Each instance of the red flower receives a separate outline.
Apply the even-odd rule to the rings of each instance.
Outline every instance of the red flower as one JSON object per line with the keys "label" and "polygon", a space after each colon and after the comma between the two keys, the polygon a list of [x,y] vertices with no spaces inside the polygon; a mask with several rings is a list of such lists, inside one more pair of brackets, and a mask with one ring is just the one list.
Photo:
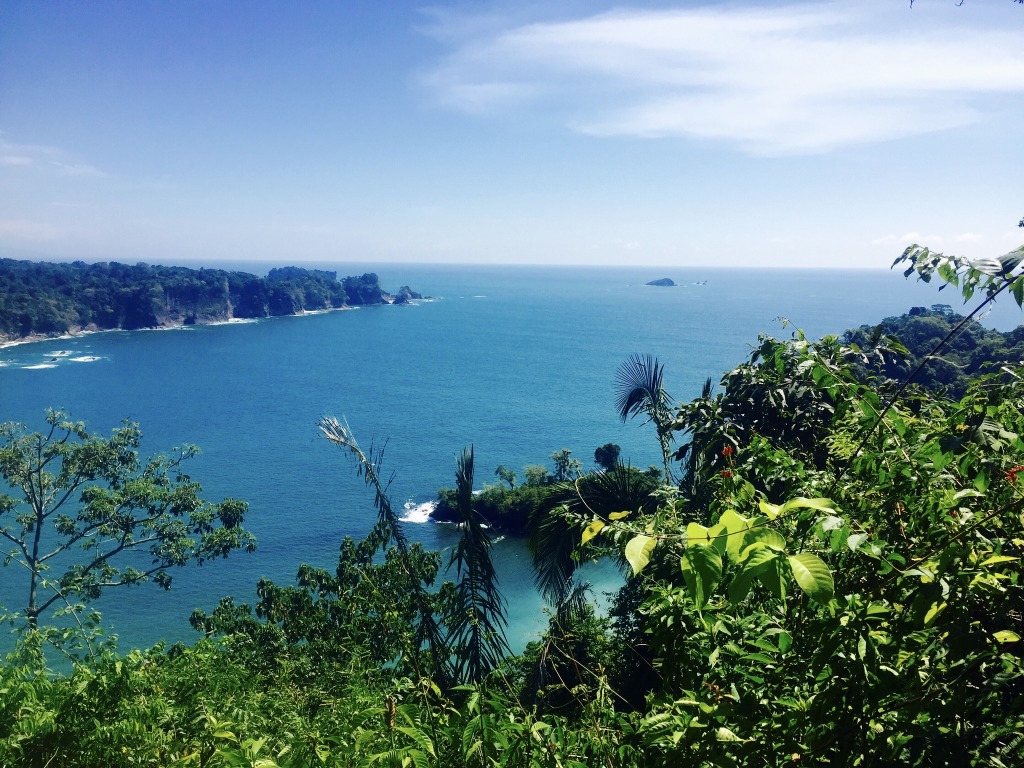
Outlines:
{"label": "red flower", "polygon": [[729,478],[733,476],[733,473],[729,470],[722,470],[721,475],[724,478]]}
{"label": "red flower", "polygon": [[727,458],[733,455],[734,451],[732,446],[726,445],[722,450],[722,455]]}

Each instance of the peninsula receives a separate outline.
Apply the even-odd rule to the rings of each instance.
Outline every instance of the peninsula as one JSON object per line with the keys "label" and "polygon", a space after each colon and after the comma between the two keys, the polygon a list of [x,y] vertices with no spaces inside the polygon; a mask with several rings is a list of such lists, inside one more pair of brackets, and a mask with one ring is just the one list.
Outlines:
{"label": "peninsula", "polygon": [[0,258],[0,346],[15,342],[102,330],[155,328],[287,315],[375,304],[401,304],[423,297],[404,285],[395,295],[383,291],[376,273],[337,278],[337,272],[293,267],[274,268],[264,277],[238,271],[159,266],[144,264],[35,262]]}

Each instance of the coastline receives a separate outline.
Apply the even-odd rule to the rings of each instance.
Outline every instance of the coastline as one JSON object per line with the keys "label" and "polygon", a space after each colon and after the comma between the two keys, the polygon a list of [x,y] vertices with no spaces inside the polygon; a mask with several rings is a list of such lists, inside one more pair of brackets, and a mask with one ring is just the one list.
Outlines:
{"label": "coastline", "polygon": [[[253,323],[276,318],[309,316],[360,309],[363,305],[344,305],[344,306],[315,310],[303,311],[287,315],[272,315],[264,317],[246,318],[229,318],[222,320],[199,321],[187,324],[183,322],[169,323],[163,325],[129,329],[119,328],[97,328],[73,329],[60,335],[32,334],[12,340],[0,340],[0,350],[17,346],[48,341],[68,340],[99,333],[117,332],[185,330],[195,326],[215,326]],[[383,302],[383,305],[392,305],[396,302]]]}

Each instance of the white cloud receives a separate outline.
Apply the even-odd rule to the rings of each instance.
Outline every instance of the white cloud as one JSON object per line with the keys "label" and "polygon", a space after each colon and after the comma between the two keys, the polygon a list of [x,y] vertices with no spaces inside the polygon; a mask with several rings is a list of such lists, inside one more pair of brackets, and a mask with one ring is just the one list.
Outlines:
{"label": "white cloud", "polygon": [[49,165],[64,175],[77,176],[86,176],[101,177],[105,174],[92,165],[79,163],[67,163],[50,160]]}
{"label": "white cloud", "polygon": [[915,231],[911,231],[898,236],[890,234],[871,240],[870,244],[876,246],[887,246],[895,244],[909,245],[913,244],[926,245],[930,248],[936,247],[942,243],[943,237],[936,235],[923,235]]}
{"label": "white cloud", "polygon": [[56,147],[40,145],[14,143],[6,139],[4,134],[0,131],[0,166],[15,167],[31,167],[37,169],[48,169],[67,176],[79,176],[102,177],[107,175],[91,164],[79,162],[69,157],[69,153]]}
{"label": "white cloud", "polygon": [[16,240],[29,241],[47,241],[57,239],[58,235],[54,228],[47,224],[24,219],[0,219],[0,237],[10,237]]}
{"label": "white cloud", "polygon": [[973,124],[986,116],[986,96],[1024,93],[1024,53],[1017,33],[997,26],[972,26],[979,17],[961,13],[940,18],[895,4],[842,2],[751,8],[729,5],[661,11],[621,9],[570,21],[516,24],[496,30],[493,20],[472,34],[436,33],[439,39],[455,48],[423,80],[444,104],[470,112],[505,113],[535,108],[580,132],[598,136],[683,137],[724,141],[757,155],[816,153],[853,144],[882,141]]}
{"label": "white cloud", "polygon": [[954,238],[955,242],[961,243],[978,242],[984,240],[984,235],[967,232],[958,235]]}

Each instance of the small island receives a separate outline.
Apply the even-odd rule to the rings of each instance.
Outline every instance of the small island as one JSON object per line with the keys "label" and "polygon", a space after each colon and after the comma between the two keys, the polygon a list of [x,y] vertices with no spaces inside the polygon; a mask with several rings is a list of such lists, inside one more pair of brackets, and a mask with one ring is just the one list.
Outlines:
{"label": "small island", "polygon": [[648,282],[646,285],[650,286],[669,287],[676,286],[676,283],[672,279],[665,277]]}
{"label": "small island", "polygon": [[128,330],[169,327],[291,315],[378,304],[406,304],[424,296],[403,285],[395,295],[383,291],[376,273],[338,278],[336,272],[290,266],[272,269],[265,278],[244,272],[215,269],[156,266],[146,264],[33,262],[6,258],[0,259],[0,346],[16,342],[105,330]]}

